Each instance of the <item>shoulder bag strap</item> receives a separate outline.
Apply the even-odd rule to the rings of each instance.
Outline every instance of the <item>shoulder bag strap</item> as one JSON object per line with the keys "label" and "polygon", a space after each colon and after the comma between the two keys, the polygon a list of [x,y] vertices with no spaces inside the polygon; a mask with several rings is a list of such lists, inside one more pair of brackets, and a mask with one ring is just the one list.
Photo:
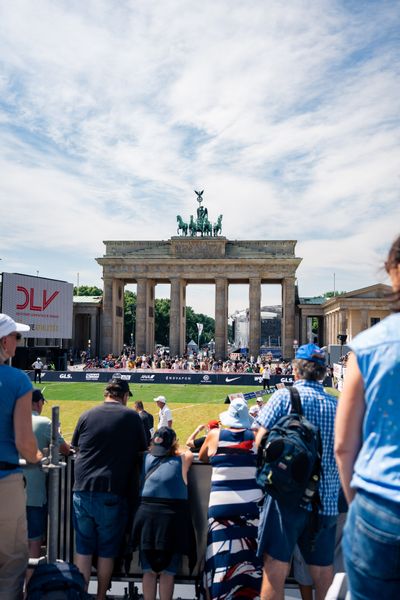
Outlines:
{"label": "shoulder bag strap", "polygon": [[291,403],[291,408],[290,412],[292,413],[296,413],[300,415],[304,414],[303,413],[302,409],[300,396],[299,392],[296,387],[293,385],[289,387],[288,387],[290,395]]}
{"label": "shoulder bag strap", "polygon": [[158,462],[151,467],[150,468],[146,474],[143,481],[144,482],[160,467],[165,458],[165,457],[161,458],[160,458]]}

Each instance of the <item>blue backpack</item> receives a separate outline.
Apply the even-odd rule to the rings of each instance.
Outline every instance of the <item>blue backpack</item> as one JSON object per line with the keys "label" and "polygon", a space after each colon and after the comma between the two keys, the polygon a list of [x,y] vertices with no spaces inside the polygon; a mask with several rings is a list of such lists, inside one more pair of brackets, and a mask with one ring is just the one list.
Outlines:
{"label": "blue backpack", "polygon": [[294,387],[288,387],[291,398],[291,409],[288,415],[281,417],[263,438],[258,451],[256,480],[261,489],[281,504],[288,507],[296,507],[302,505],[313,504],[313,510],[318,510],[320,500],[318,491],[321,472],[322,444],[319,428],[315,426],[303,416],[299,391]]}
{"label": "blue backpack", "polygon": [[75,565],[60,561],[55,563],[40,564],[36,567],[27,587],[27,600],[87,600],[92,597],[84,591],[85,585],[84,577]]}

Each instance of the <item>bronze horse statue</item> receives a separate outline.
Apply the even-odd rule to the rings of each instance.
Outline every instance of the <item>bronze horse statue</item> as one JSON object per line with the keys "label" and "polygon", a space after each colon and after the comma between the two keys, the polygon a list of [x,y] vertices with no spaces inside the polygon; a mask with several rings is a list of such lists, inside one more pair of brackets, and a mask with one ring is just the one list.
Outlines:
{"label": "bronze horse statue", "polygon": [[180,215],[177,215],[177,217],[178,227],[177,232],[179,236],[179,232],[182,231],[182,234],[186,236],[187,236],[188,232],[188,228],[189,228],[188,224],[184,222]]}
{"label": "bronze horse statue", "polygon": [[213,230],[213,236],[217,236],[220,233],[222,233],[222,220],[223,216],[221,213],[218,218],[216,223],[214,223]]}

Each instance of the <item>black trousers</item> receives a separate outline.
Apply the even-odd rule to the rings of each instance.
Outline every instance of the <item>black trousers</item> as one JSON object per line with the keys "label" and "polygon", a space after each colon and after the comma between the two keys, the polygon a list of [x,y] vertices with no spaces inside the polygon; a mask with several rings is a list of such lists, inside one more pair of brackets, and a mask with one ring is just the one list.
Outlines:
{"label": "black trousers", "polygon": [[34,372],[34,383],[36,383],[38,378],[38,382],[41,383],[41,369],[35,369]]}

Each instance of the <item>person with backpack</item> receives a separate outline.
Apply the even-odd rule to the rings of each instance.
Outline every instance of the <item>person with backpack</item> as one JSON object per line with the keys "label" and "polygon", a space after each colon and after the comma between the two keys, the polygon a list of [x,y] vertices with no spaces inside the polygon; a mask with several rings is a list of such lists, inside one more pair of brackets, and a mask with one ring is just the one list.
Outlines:
{"label": "person with backpack", "polygon": [[322,385],[326,370],[325,353],[316,345],[310,343],[299,347],[293,360],[294,392],[287,388],[276,390],[256,420],[260,428],[257,434],[256,443],[259,448],[263,448],[264,461],[269,461],[270,468],[268,472],[260,465],[258,473],[258,482],[266,492],[260,517],[258,554],[263,561],[263,578],[261,600],[283,599],[285,582],[294,548],[298,545],[313,578],[317,600],[323,600],[332,582],[336,525],[338,510],[339,478],[334,455],[334,423],[337,405],[336,398],[326,393]]}

